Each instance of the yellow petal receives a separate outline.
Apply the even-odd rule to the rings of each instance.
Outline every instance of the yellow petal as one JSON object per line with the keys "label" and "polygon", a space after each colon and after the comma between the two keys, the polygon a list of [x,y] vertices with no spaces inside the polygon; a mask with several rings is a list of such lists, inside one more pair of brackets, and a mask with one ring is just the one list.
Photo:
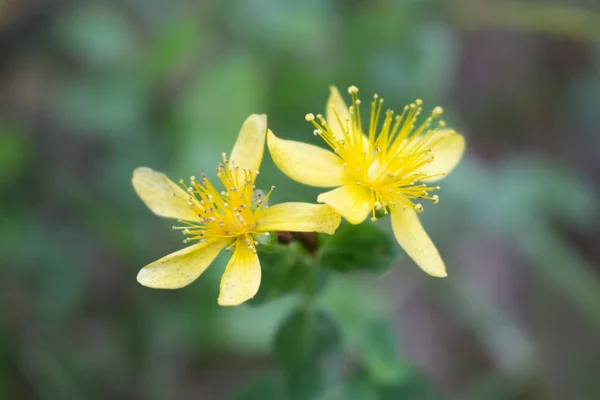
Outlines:
{"label": "yellow petal", "polygon": [[250,250],[243,239],[238,239],[233,255],[230,260],[222,277],[220,287],[220,292],[218,300],[218,304],[224,306],[233,306],[238,305],[254,297],[258,291],[261,279],[261,272],[260,263],[258,257],[251,248]]}
{"label": "yellow petal", "polygon": [[349,110],[340,93],[336,87],[332,85],[330,88],[330,95],[326,105],[326,121],[328,126],[336,137],[339,139],[344,139],[345,125],[340,125],[340,120],[342,124],[346,124],[346,120],[350,120]]}
{"label": "yellow petal", "polygon": [[[463,136],[450,129],[445,129],[437,132],[430,141],[429,146],[431,150],[431,154],[434,158],[433,161],[419,169],[416,173],[421,173],[431,175],[438,174],[442,174],[446,175],[452,171],[461,159],[465,149],[465,140]],[[431,178],[423,180],[433,182],[445,177],[441,175]]]}
{"label": "yellow petal", "polygon": [[173,182],[164,174],[145,167],[139,167],[134,170],[132,180],[133,185],[136,192],[148,207],[156,214],[160,216],[195,221],[200,221],[199,215],[190,208],[187,200],[190,196],[179,186]]}
{"label": "yellow petal", "polygon": [[260,231],[283,231],[306,232],[320,232],[333,234],[340,224],[342,218],[330,206],[305,203],[295,203],[289,202],[275,205],[262,210],[259,215],[258,224],[256,229]]}
{"label": "yellow petal", "polygon": [[425,231],[418,217],[417,213],[413,209],[405,207],[397,207],[391,210],[392,229],[397,240],[404,250],[417,264],[420,268],[428,274],[437,277],[446,277],[447,275],[444,263],[439,254],[435,246]]}
{"label": "yellow petal", "polygon": [[277,167],[290,178],[307,185],[318,187],[330,187],[343,185],[345,173],[343,165],[343,160],[332,152],[316,146],[300,142],[285,140],[278,138],[269,130],[267,136],[267,144],[272,158]]}
{"label": "yellow petal", "polygon": [[[242,169],[247,169],[254,172],[258,171],[263,157],[265,137],[267,128],[267,115],[263,115],[253,114],[246,119],[241,129],[231,154],[230,159],[232,163]],[[238,176],[243,177],[243,173]]]}
{"label": "yellow petal", "polygon": [[138,282],[147,287],[163,289],[174,289],[183,287],[189,284],[199,277],[206,269],[225,246],[231,243],[231,239],[219,239],[200,243],[190,246],[164,257],[144,267],[138,274],[137,278]]}
{"label": "yellow petal", "polygon": [[372,204],[371,191],[364,187],[354,184],[343,186],[328,192],[323,193],[319,195],[317,201],[321,203],[325,203],[332,207],[337,212],[343,216],[347,221],[353,224],[358,224],[364,221],[371,210]]}

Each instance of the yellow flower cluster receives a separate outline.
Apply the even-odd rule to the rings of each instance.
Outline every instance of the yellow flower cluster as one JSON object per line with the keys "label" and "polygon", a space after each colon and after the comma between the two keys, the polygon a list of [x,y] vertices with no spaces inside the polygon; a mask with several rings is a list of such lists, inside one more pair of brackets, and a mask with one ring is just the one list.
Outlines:
{"label": "yellow flower cluster", "polygon": [[[420,199],[437,203],[439,186],[431,186],[454,168],[461,158],[465,145],[463,136],[445,127],[443,120],[432,126],[442,113],[442,108],[436,107],[420,126],[415,123],[422,111],[422,102],[418,100],[408,106],[397,116],[390,109],[382,116],[382,100],[375,95],[371,105],[371,113],[368,132],[363,130],[357,88],[353,86],[348,89],[353,101],[348,108],[337,89],[332,86],[325,116],[309,114],[305,118],[315,126],[314,134],[320,136],[334,152],[308,144],[278,138],[268,129],[266,115],[252,115],[245,121],[229,158],[225,154],[216,172],[223,189],[217,189],[204,174],[199,178],[191,176],[188,185],[181,179],[178,186],[163,174],[142,166],[133,172],[133,187],[146,204],[156,215],[178,219],[178,226],[172,227],[186,236],[184,243],[195,243],[146,266],[138,273],[138,281],[147,287],[171,289],[183,287],[195,280],[211,263],[221,251],[233,249],[233,253],[221,280],[218,304],[223,305],[238,305],[255,296],[260,286],[261,270],[256,248],[256,237],[273,231],[318,232],[333,234],[341,222],[341,215],[353,224],[362,223],[370,213],[376,221],[376,209],[390,215],[395,236],[408,255],[425,271],[434,276],[446,276],[444,263],[419,221],[416,213],[424,211]],[[256,190],[254,183],[263,157],[265,137],[274,163],[287,175],[298,182],[317,187],[338,187],[318,196],[317,201],[325,204],[287,203],[267,207],[267,200],[274,187],[264,197]]]}

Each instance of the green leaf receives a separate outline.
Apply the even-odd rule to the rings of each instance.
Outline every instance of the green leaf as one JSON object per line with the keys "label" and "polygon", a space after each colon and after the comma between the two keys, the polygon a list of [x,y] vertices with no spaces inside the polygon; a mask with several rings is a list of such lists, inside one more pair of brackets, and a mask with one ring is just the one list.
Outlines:
{"label": "green leaf", "polygon": [[173,124],[166,139],[165,145],[175,145],[175,168],[181,171],[185,171],[208,168],[213,169],[221,160],[221,153],[231,151],[244,120],[252,113],[261,112],[264,108],[267,87],[261,60],[253,55],[242,52],[233,52],[206,61],[206,68],[199,69],[196,76],[186,84],[186,91],[177,103],[173,104]]}
{"label": "green leaf", "polygon": [[341,396],[337,398],[345,400],[396,400],[400,399],[415,400],[433,400],[442,399],[441,395],[434,383],[412,367],[406,367],[406,373],[400,381],[392,384],[384,384],[374,381],[366,369],[364,365],[358,365],[356,371],[346,378],[341,389]]}
{"label": "green leaf", "polygon": [[324,287],[329,277],[329,271],[317,268],[312,258],[298,242],[294,241],[286,245],[278,243],[268,243],[258,248],[262,274],[261,283],[258,294],[247,304],[254,305],[260,305],[268,301],[276,299],[290,293],[315,293]]}
{"label": "green leaf", "polygon": [[365,330],[365,336],[361,348],[362,354],[366,368],[370,376],[377,382],[383,384],[388,384],[397,383],[409,374],[409,366],[398,358],[394,331],[388,320],[382,319],[377,319],[370,323]]}
{"label": "green leaf", "polygon": [[307,309],[297,309],[280,327],[275,337],[273,353],[275,357],[283,367],[286,373],[285,377],[289,398],[294,399],[311,399],[323,392],[329,382],[333,381],[339,376],[341,367],[340,361],[342,346],[341,332],[336,322],[326,312]]}
{"label": "green leaf", "polygon": [[61,122],[73,129],[80,135],[95,135],[103,140],[117,140],[122,143],[124,134],[133,135],[143,122],[148,93],[140,81],[135,71],[124,68],[120,71],[90,77],[72,79],[60,87],[57,100],[58,116]]}
{"label": "green leaf", "polygon": [[380,387],[379,394],[379,399],[384,400],[411,399],[428,400],[437,400],[443,398],[432,382],[419,374],[415,373],[409,378],[404,380],[400,384],[390,385]]}
{"label": "green leaf", "polygon": [[100,68],[114,68],[133,58],[136,48],[132,26],[120,12],[115,8],[103,6],[78,7],[57,25],[57,37],[66,50],[85,62],[88,66]]}
{"label": "green leaf", "polygon": [[270,300],[272,300],[294,291],[305,285],[310,278],[309,265],[304,261],[304,257],[292,248],[292,246],[288,246],[277,244],[272,252],[261,252],[259,255],[262,273],[260,288],[258,294],[248,303],[254,305],[258,305]]}
{"label": "green leaf", "polygon": [[392,239],[383,231],[374,225],[369,223],[358,225],[352,225],[348,224],[341,227],[328,241],[324,242],[319,255],[320,265],[326,268],[330,268],[340,272],[363,271],[368,271],[379,273],[386,271],[390,266],[396,254],[398,247]]}
{"label": "green leaf", "polygon": [[145,77],[149,82],[153,83],[173,74],[179,73],[186,68],[189,68],[194,58],[204,50],[205,34],[202,25],[198,23],[197,19],[191,16],[180,17],[173,21],[167,22],[155,39],[153,45],[149,47],[145,62],[142,63],[144,70]]}
{"label": "green leaf", "polygon": [[25,133],[21,127],[7,123],[0,122],[0,188],[11,181],[15,180],[24,172],[29,156],[29,148]]}
{"label": "green leaf", "polygon": [[242,388],[237,391],[234,395],[230,397],[230,400],[279,400],[284,398],[284,389],[281,377],[275,374],[266,374],[252,379]]}
{"label": "green leaf", "polygon": [[356,375],[349,377],[344,383],[341,394],[341,399],[346,400],[379,400],[378,386],[362,374],[356,374]]}

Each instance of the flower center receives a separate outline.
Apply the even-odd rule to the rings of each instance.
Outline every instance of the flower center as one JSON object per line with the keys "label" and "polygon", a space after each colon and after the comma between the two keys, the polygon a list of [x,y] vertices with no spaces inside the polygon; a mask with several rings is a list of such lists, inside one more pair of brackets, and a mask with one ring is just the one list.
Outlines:
{"label": "flower center", "polygon": [[439,202],[439,196],[430,193],[441,188],[438,186],[431,186],[426,183],[429,179],[444,176],[438,173],[430,173],[426,166],[434,160],[430,150],[439,140],[439,129],[445,127],[445,121],[439,120],[434,128],[431,124],[443,114],[442,107],[435,107],[431,113],[420,125],[416,124],[422,110],[422,101],[419,99],[403,108],[402,114],[394,115],[394,111],[388,109],[382,117],[383,100],[376,93],[372,100],[368,133],[363,130],[357,87],[352,86],[347,90],[353,99],[347,113],[332,106],[328,117],[329,125],[322,115],[307,114],[305,118],[315,126],[314,134],[320,136],[344,161],[349,184],[356,184],[364,187],[371,191],[372,207],[372,221],[376,220],[375,213],[376,209],[383,208],[385,215],[392,208],[400,206],[413,208],[420,213],[424,208],[418,201],[422,199],[429,200],[435,204]]}
{"label": "flower center", "polygon": [[255,229],[257,225],[256,213],[265,205],[274,188],[273,186],[265,197],[260,191],[255,191],[254,181],[259,172],[243,169],[233,165],[223,152],[223,163],[216,168],[217,174],[225,189],[219,192],[212,184],[203,173],[200,181],[192,175],[188,186],[182,178],[179,182],[190,196],[182,199],[202,220],[198,222],[180,220],[181,226],[174,226],[173,230],[179,230],[188,237],[184,240],[185,245],[193,240],[205,240],[211,238],[221,238],[245,236],[248,247],[253,247],[251,236],[256,234]]}

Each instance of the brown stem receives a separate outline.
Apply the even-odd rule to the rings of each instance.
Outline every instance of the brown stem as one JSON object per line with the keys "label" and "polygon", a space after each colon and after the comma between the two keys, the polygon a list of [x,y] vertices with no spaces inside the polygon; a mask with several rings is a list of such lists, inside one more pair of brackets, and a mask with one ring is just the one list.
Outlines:
{"label": "brown stem", "polygon": [[298,232],[278,231],[276,233],[278,242],[282,244],[287,244],[291,243],[293,239],[296,239],[307,251],[313,255],[317,249],[319,244],[317,235],[313,232]]}

